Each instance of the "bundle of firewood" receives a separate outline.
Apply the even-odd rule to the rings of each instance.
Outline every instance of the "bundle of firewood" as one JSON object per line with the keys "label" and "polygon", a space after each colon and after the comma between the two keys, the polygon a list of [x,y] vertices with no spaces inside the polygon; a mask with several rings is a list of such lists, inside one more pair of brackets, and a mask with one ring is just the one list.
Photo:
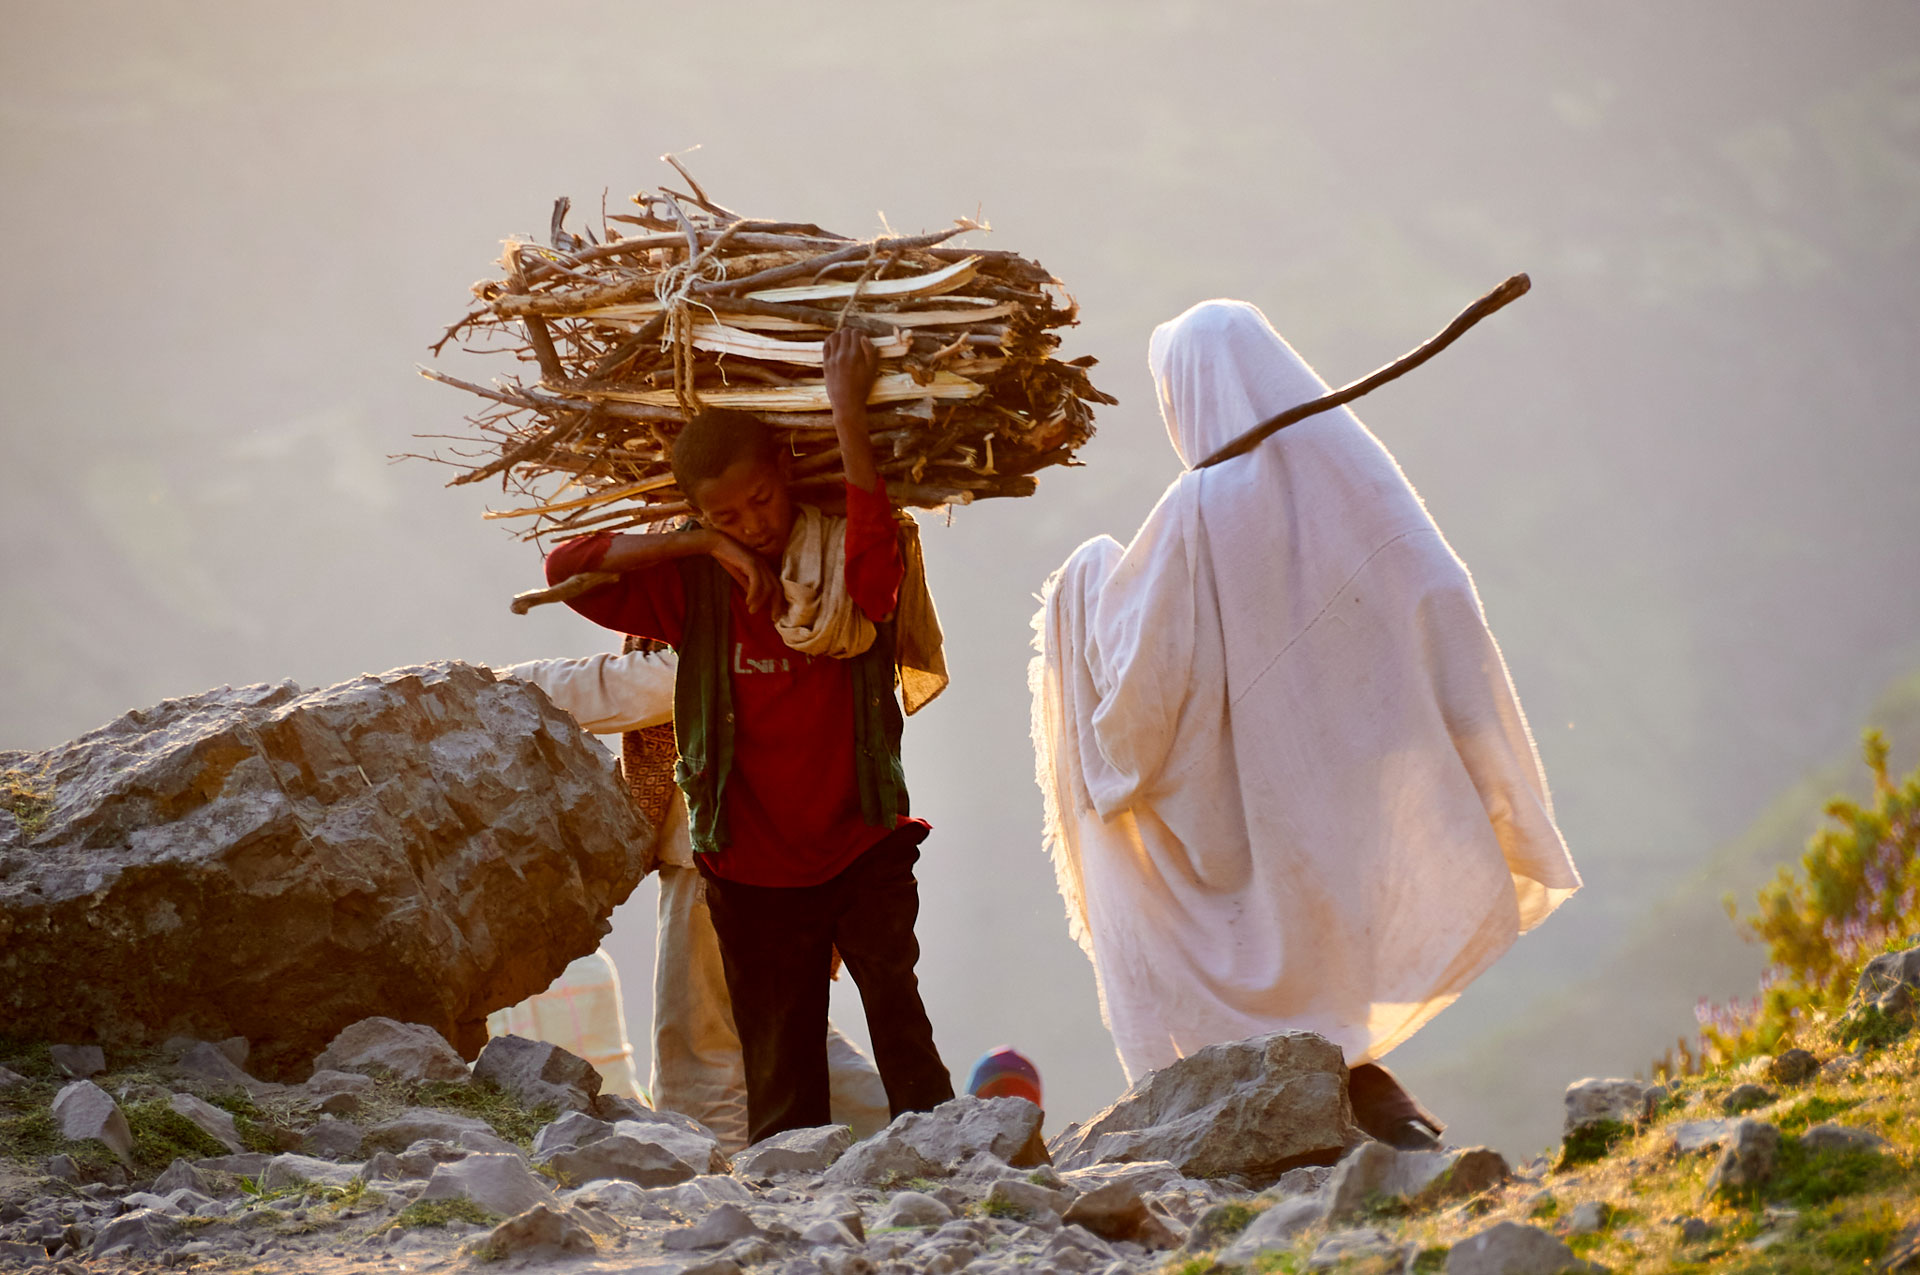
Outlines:
{"label": "bundle of firewood", "polygon": [[790,451],[790,475],[800,497],[832,503],[842,465],[822,371],[824,338],[838,327],[868,332],[882,360],[868,408],[877,461],[896,505],[932,507],[1035,492],[1037,470],[1068,463],[1093,432],[1091,404],[1116,402],[1087,379],[1093,359],[1057,360],[1058,329],[1076,322],[1076,307],[1044,267],[1010,252],[951,246],[952,238],[984,227],[964,220],[939,233],[854,240],[808,224],[745,219],[716,204],[687,176],[691,194],[665,188],[635,196],[632,214],[603,215],[601,237],[569,233],[565,198],[555,205],[548,245],[510,241],[502,260],[504,276],[474,285],[478,303],[435,346],[508,353],[522,366],[486,386],[425,368],[423,374],[489,400],[470,420],[478,434],[447,460],[461,468],[455,485],[497,477],[525,503],[486,516],[530,519],[528,537],[656,523],[689,511],[667,463],[672,441],[690,415],[708,407],[744,410],[767,422]]}

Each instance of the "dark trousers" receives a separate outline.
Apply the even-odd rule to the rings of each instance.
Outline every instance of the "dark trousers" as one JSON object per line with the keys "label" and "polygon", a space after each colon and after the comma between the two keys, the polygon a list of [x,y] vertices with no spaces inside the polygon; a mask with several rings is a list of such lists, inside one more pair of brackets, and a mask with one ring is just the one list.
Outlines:
{"label": "dark trousers", "polygon": [[831,955],[836,948],[862,996],[877,1067],[893,1114],[929,1109],[953,1097],[950,1076],[938,1054],[916,979],[918,893],[913,870],[926,829],[914,824],[889,835],[834,878],[817,886],[788,888],[747,885],[707,876],[707,897],[744,1058],[751,1143],[784,1131],[832,1124],[826,1046]]}

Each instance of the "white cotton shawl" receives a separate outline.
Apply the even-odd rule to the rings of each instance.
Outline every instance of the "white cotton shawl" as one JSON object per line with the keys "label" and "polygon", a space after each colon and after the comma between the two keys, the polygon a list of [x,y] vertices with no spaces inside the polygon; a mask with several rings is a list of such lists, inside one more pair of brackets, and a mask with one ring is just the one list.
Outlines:
{"label": "white cotton shawl", "polygon": [[[1351,1065],[1380,1057],[1414,1033],[1581,884],[1556,827],[1532,739],[1470,578],[1385,448],[1344,408],[1296,424],[1243,457],[1177,478],[1128,547],[1104,536],[1081,545],[1049,583],[1036,625],[1033,731],[1051,851],[1072,930],[1094,964],[1103,1012],[1130,1081],[1208,1044],[1289,1028],[1315,1031],[1341,1044]],[[1211,300],[1156,329],[1148,352],[1164,419],[1182,463],[1192,464],[1263,419],[1326,392],[1326,386],[1250,304]]]}

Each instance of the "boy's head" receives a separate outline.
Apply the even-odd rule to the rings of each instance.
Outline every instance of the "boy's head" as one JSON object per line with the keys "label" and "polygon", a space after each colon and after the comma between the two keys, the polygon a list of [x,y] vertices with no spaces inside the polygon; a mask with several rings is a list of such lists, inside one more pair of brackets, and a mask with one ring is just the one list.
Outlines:
{"label": "boy's head", "polygon": [[745,412],[710,408],[693,416],[674,441],[670,460],[675,479],[703,524],[736,540],[763,557],[776,560],[784,553],[795,516],[787,485],[786,459],[766,424]]}

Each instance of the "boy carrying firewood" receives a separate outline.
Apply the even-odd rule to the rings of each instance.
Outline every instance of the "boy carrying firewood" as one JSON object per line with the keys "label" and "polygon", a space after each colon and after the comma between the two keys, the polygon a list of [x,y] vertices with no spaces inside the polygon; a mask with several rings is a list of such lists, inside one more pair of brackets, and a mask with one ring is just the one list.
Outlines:
{"label": "boy carrying firewood", "polygon": [[862,993],[875,1057],[892,1113],[929,1109],[954,1095],[916,985],[918,887],[912,870],[930,826],[911,817],[900,757],[901,713],[894,686],[903,677],[911,712],[945,685],[937,625],[918,563],[917,543],[897,521],[872,457],[865,406],[879,361],[866,335],[840,329],[825,342],[825,377],[845,475],[846,517],[838,519],[790,498],[786,459],[767,425],[740,412],[704,411],[692,417],[672,446],[673,474],[698,515],[699,527],[678,532],[587,536],[561,543],[546,559],[550,584],[587,571],[615,572],[621,578],[569,601],[575,610],[610,629],[669,642],[680,655],[675,690],[678,772],[746,1065],[749,1141],[830,1122],[826,1034],[830,967],[836,950]]}

